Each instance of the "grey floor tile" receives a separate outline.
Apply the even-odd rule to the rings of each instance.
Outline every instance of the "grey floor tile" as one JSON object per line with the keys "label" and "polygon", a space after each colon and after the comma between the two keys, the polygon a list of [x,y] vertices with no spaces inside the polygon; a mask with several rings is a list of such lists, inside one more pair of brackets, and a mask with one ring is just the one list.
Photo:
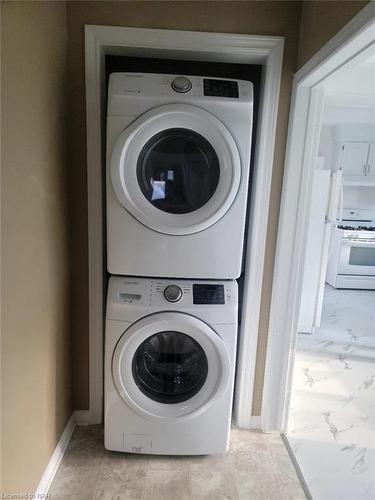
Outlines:
{"label": "grey floor tile", "polygon": [[284,495],[287,500],[298,500],[305,499],[305,495],[297,474],[293,466],[287,450],[282,441],[281,443],[271,446],[270,449],[277,478]]}
{"label": "grey floor tile", "polygon": [[231,467],[231,463],[230,452],[225,454],[205,455],[198,456],[194,456],[190,457],[191,468],[192,472],[202,470],[214,470],[219,471],[226,470]]}
{"label": "grey floor tile", "polygon": [[238,491],[240,500],[284,500],[285,497],[274,473],[267,472],[262,474],[256,474],[251,471],[242,470],[235,472]]}
{"label": "grey floor tile", "polygon": [[210,469],[206,466],[200,470],[194,470],[191,477],[192,487],[192,499],[197,500],[238,500],[239,498],[234,472],[229,468],[226,470],[217,470],[213,467]]}
{"label": "grey floor tile", "polygon": [[49,491],[50,497],[53,500],[61,499],[82,500],[91,500],[94,498],[100,471],[100,465],[98,464],[91,463],[87,465],[69,465],[65,463],[60,465],[59,469],[53,481]]}
{"label": "grey floor tile", "polygon": [[231,449],[231,463],[234,470],[241,472],[249,472],[249,474],[256,475],[266,473],[274,473],[274,466],[272,456],[269,449],[266,447],[262,447],[246,442],[239,442],[232,443]]}
{"label": "grey floor tile", "polygon": [[141,455],[124,453],[118,452],[106,451],[102,459],[102,463],[109,468],[120,473],[129,471],[142,470],[146,471],[148,465],[149,459],[147,455]]}
{"label": "grey floor tile", "polygon": [[141,469],[123,469],[119,467],[114,468],[108,463],[102,466],[96,490],[95,499],[113,500],[117,499],[120,500],[141,500],[144,498],[146,483],[146,471]]}
{"label": "grey floor tile", "polygon": [[191,477],[189,473],[184,471],[160,470],[149,470],[147,473],[147,479],[144,500],[165,500],[169,499],[188,500],[193,500],[191,484]]}
{"label": "grey floor tile", "polygon": [[155,455],[153,456],[149,456],[148,467],[149,470],[169,470],[176,471],[189,472],[191,467],[191,462],[189,457],[181,456],[159,456]]}
{"label": "grey floor tile", "polygon": [[105,450],[103,443],[103,431],[100,425],[99,426],[77,427],[50,489],[51,499],[91,500],[95,498],[109,500],[304,500],[305,496],[284,444],[278,434],[266,434],[236,429],[232,429],[230,451],[223,455],[191,456],[187,457],[169,456],[135,455]]}

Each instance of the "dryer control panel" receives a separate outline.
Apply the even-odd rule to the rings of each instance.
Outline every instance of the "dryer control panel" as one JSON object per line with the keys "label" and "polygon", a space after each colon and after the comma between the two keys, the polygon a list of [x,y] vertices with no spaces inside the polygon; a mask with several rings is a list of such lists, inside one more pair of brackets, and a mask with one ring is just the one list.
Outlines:
{"label": "dryer control panel", "polygon": [[[252,105],[254,99],[252,82],[244,80],[186,75],[134,73],[112,73],[109,78],[107,115],[116,115],[137,116],[157,105],[177,103],[186,103],[203,107],[220,104],[221,107],[228,107],[231,113],[238,112],[233,110],[233,104],[237,107],[245,103]],[[244,111],[249,115],[249,111],[245,105]]]}
{"label": "dryer control panel", "polygon": [[225,316],[226,311],[237,307],[237,284],[236,280],[219,281],[160,279],[129,277],[116,277],[112,276],[109,282],[107,309],[107,318],[122,318],[124,311],[136,309],[169,310],[192,312],[201,309],[216,311],[217,315],[220,309]]}
{"label": "dryer control panel", "polygon": [[204,96],[212,96],[232,98],[239,98],[238,82],[233,80],[204,79]]}

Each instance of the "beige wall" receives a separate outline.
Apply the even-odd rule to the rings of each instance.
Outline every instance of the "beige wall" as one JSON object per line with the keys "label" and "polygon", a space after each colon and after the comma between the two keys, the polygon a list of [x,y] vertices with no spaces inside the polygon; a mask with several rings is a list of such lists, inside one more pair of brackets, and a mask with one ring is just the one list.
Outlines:
{"label": "beige wall", "polygon": [[300,44],[298,58],[298,67],[302,66],[326,43],[366,5],[368,1],[359,0],[351,1],[322,1],[324,0],[314,1],[304,1],[301,19],[301,23]]}
{"label": "beige wall", "polygon": [[[71,412],[70,323],[73,336],[74,401],[77,408],[88,408],[88,310],[85,118],[83,25],[88,24],[117,25],[156,28],[229,32],[269,35],[281,35],[286,37],[270,207],[253,412],[260,413],[270,295],[292,75],[296,68],[307,60],[368,2],[303,2],[301,33],[301,2],[284,2],[220,2],[220,16],[217,2],[107,2],[68,2],[66,11],[65,2],[2,2],[2,163],[1,167],[2,239],[2,334],[1,345],[2,417],[2,492],[33,492]],[[68,130],[70,168],[67,173],[65,126]],[[68,34],[68,81],[66,77],[66,50]],[[72,237],[69,243],[68,231],[71,226]],[[300,49],[297,55],[299,33]]]}
{"label": "beige wall", "polygon": [[[296,67],[301,2],[237,2],[233,1],[221,2],[219,11],[217,2],[83,2],[75,1],[68,3],[68,27],[69,39],[68,50],[71,121],[69,142],[71,146],[72,157],[71,192],[73,212],[73,238],[72,251],[74,275],[79,276],[74,285],[73,319],[75,387],[74,385],[76,408],[86,408],[88,404],[88,318],[87,271],[87,223],[85,123],[84,62],[84,47],[83,28],[85,24],[117,25],[139,27],[227,32],[269,35],[281,35],[286,37],[285,54],[281,88],[274,169],[271,198],[269,239],[266,263],[266,279],[269,283],[272,266],[282,174],[292,75]],[[267,316],[264,312],[260,335],[260,346],[265,345],[267,328]],[[261,389],[264,349],[260,349],[257,385]],[[255,411],[259,412],[259,389],[255,403]]]}
{"label": "beige wall", "polygon": [[[185,2],[155,2],[87,2],[73,1],[67,3],[69,41],[68,46],[70,124],[69,140],[71,157],[70,191],[72,210],[72,241],[71,252],[74,281],[72,292],[73,301],[72,319],[74,342],[73,351],[74,380],[74,400],[77,408],[84,409],[88,407],[88,311],[86,163],[84,65],[84,24],[118,25],[122,26],[243,33],[263,35],[280,35],[286,38],[277,129],[274,168],[272,183],[262,300],[253,410],[254,414],[260,413],[272,278],[282,180],[285,145],[287,129],[292,78],[297,66],[302,3],[297,1],[259,1]],[[308,2],[303,3],[303,13],[302,42],[299,57],[303,63],[345,24],[366,2]]]}
{"label": "beige wall", "polygon": [[10,2],[2,4],[2,75],[2,162],[1,167],[2,229],[2,347],[1,372],[2,392],[2,468],[3,484],[0,492],[33,493],[71,413],[70,343],[69,310],[68,211],[66,183],[65,132],[66,112],[65,92],[66,82],[66,13],[65,2]]}

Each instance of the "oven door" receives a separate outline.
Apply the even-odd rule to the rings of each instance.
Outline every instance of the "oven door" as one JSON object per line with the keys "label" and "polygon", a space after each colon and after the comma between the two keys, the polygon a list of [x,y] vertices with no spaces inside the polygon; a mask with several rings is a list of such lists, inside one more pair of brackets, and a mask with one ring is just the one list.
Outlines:
{"label": "oven door", "polygon": [[375,276],[375,239],[367,240],[361,240],[353,238],[343,238],[340,255],[340,261],[338,274],[365,276]]}

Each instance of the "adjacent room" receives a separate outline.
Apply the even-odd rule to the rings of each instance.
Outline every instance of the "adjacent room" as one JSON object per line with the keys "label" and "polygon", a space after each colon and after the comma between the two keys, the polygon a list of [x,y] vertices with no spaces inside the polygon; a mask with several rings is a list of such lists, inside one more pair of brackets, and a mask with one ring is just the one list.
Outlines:
{"label": "adjacent room", "polygon": [[348,67],[336,72],[327,85],[317,163],[314,175],[301,306],[299,317],[288,423],[286,434],[313,498],[370,499],[374,497],[375,435],[375,183],[375,51],[371,49],[364,52]]}

